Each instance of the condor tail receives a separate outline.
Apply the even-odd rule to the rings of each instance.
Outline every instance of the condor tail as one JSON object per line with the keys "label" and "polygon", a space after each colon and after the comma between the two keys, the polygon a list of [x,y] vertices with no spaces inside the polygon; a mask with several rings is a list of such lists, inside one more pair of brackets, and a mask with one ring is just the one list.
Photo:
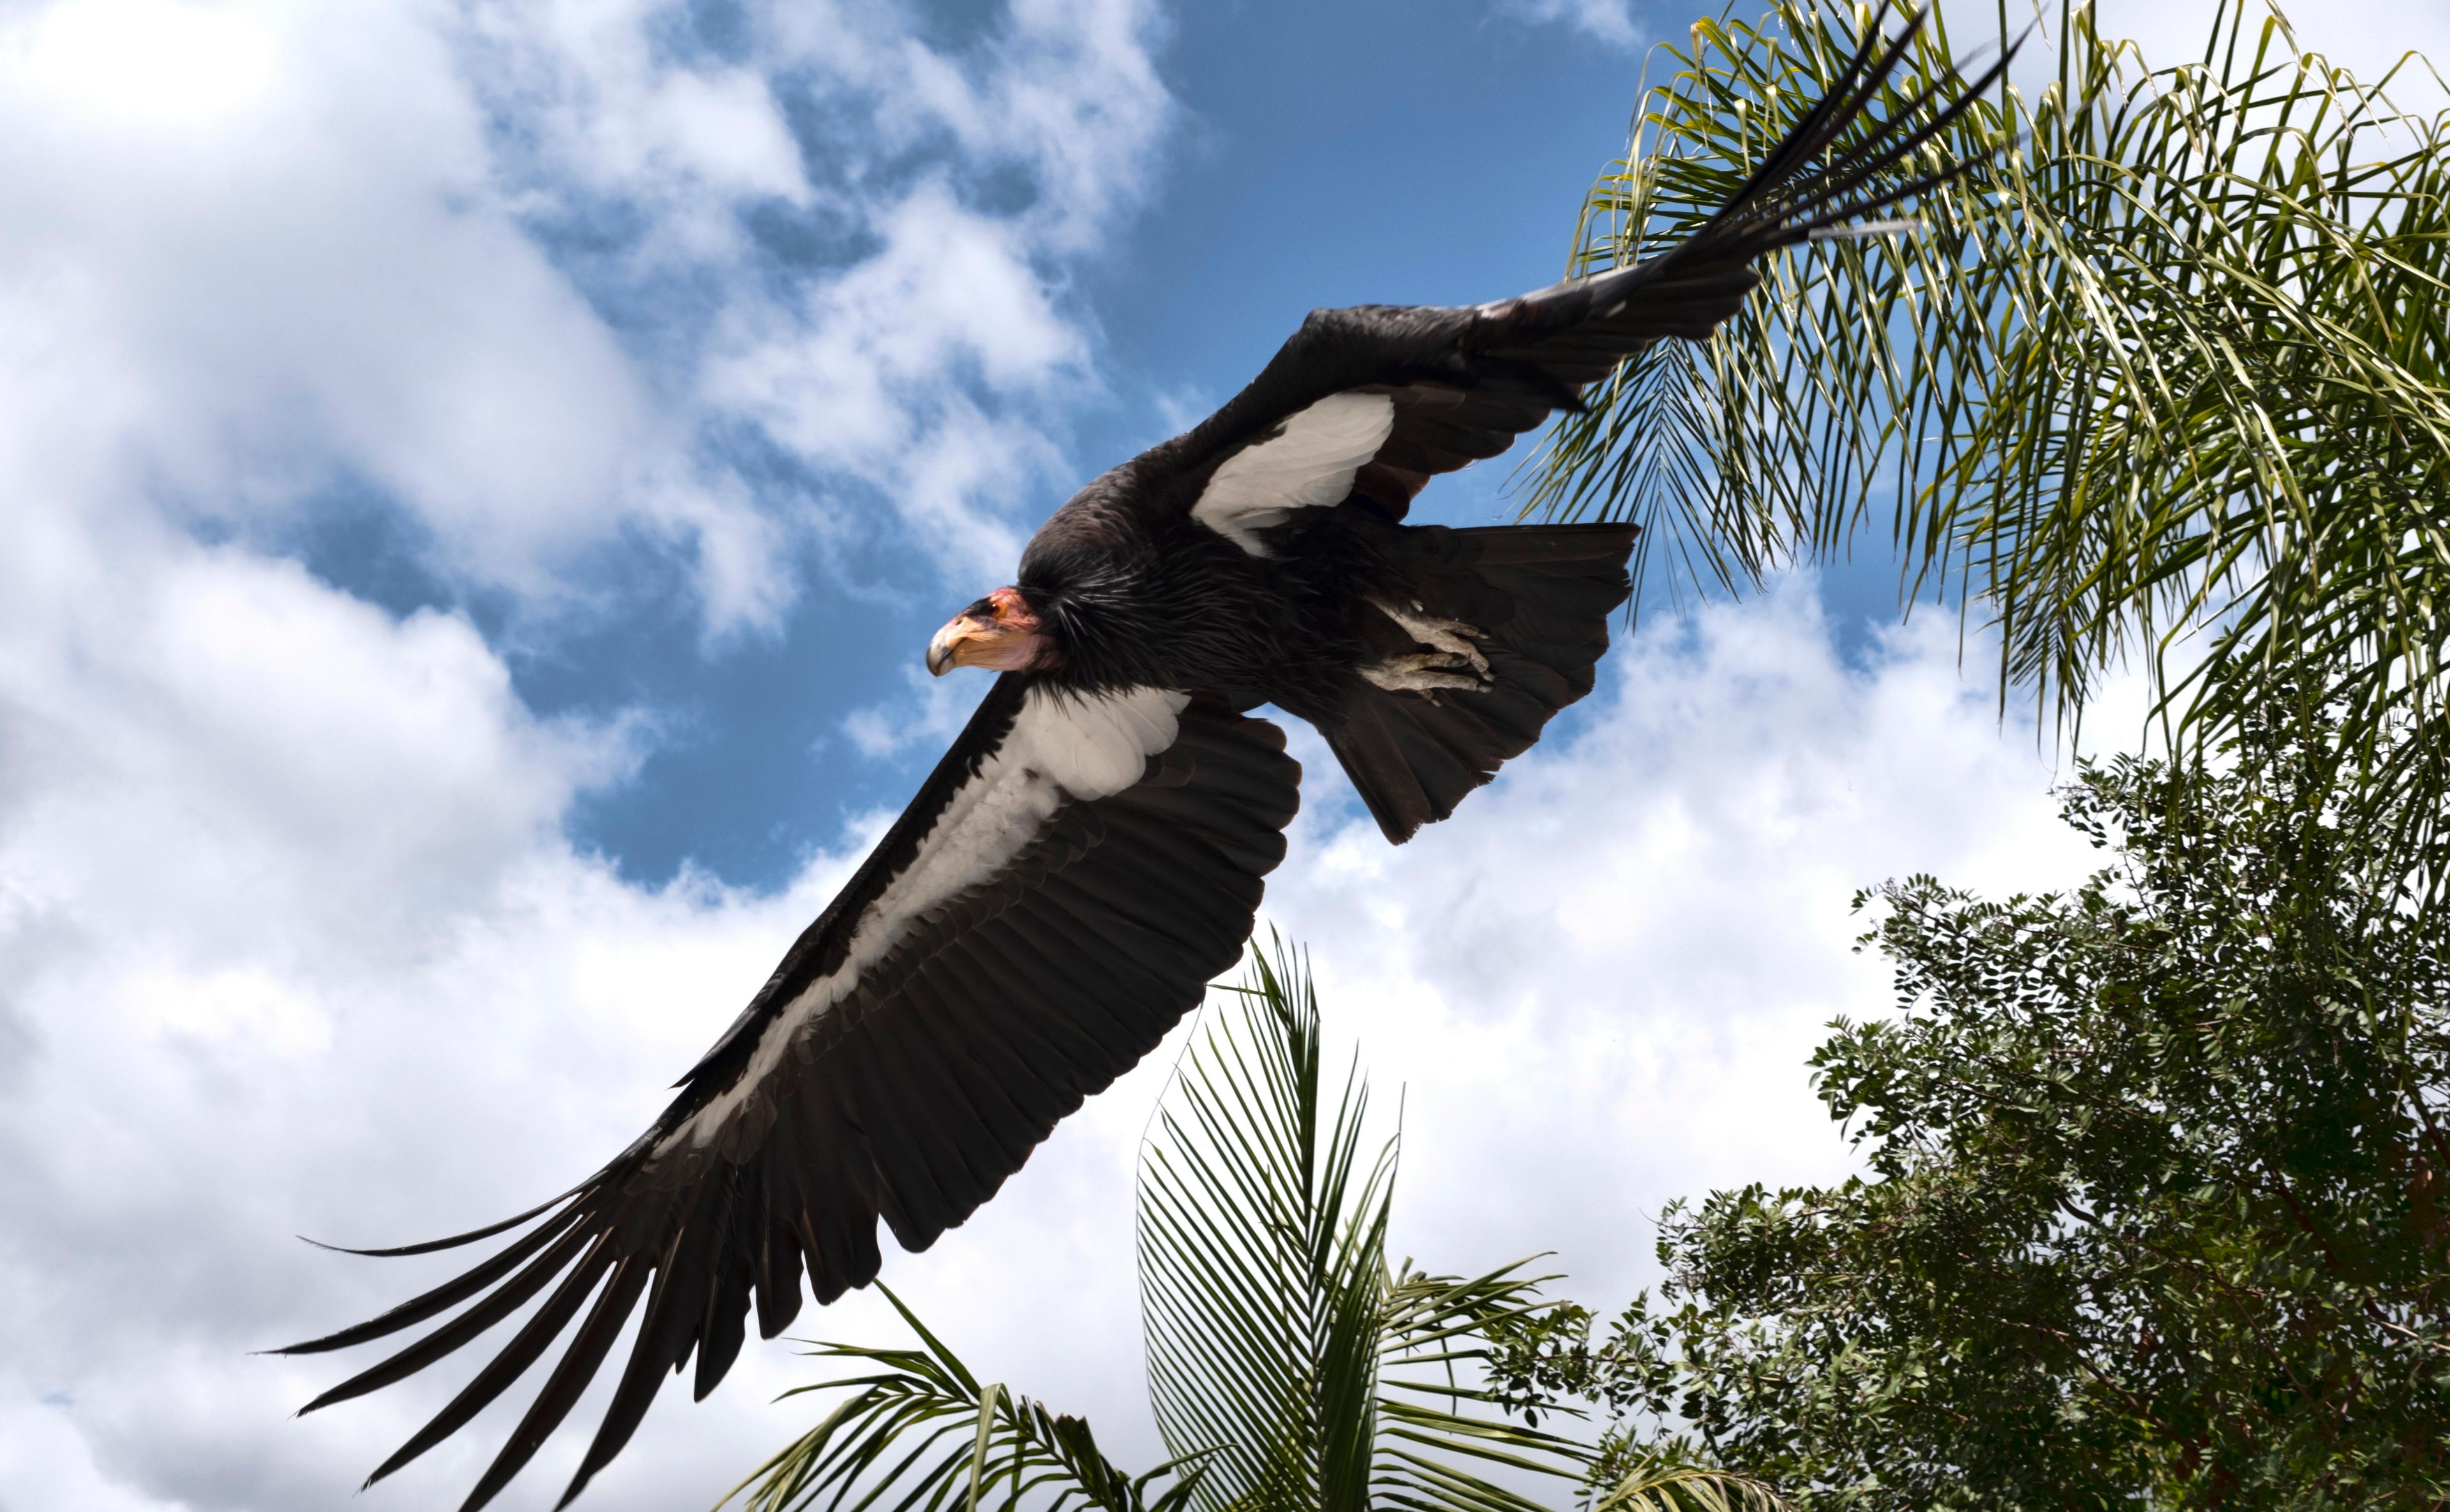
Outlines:
{"label": "condor tail", "polygon": [[[1626,565],[1638,529],[1628,522],[1454,529],[1424,527],[1405,531],[1399,559],[1409,597],[1381,603],[1367,636],[1380,659],[1368,673],[1356,673],[1338,707],[1320,724],[1324,736],[1390,843],[1403,843],[1423,824],[1447,818],[1468,791],[1488,782],[1504,762],[1530,748],[1552,715],[1592,690],[1596,663],[1608,645],[1608,621],[1631,592]],[[1471,666],[1469,653],[1443,652],[1460,635],[1486,669]],[[1422,675],[1417,665],[1443,661],[1456,671]],[[1404,688],[1405,681],[1477,685]]]}

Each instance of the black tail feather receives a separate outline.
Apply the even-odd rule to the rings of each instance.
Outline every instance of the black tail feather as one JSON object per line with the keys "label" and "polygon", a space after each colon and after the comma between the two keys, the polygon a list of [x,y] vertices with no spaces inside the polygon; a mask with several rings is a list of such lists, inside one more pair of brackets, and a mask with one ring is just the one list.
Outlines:
{"label": "black tail feather", "polygon": [[1412,599],[1430,616],[1463,622],[1480,630],[1479,649],[1489,664],[1490,685],[1479,690],[1388,691],[1354,675],[1341,705],[1320,728],[1389,841],[1401,844],[1425,824],[1449,817],[1467,793],[1489,781],[1502,764],[1530,747],[1552,714],[1591,691],[1597,660],[1608,645],[1607,621],[1631,592],[1626,564],[1638,528],[1623,523],[1406,531],[1401,563]]}

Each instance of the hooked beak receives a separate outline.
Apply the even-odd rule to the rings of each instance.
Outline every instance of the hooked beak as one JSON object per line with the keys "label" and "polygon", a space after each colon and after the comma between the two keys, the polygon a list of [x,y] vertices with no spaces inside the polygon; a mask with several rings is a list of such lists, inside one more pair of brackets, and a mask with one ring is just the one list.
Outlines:
{"label": "hooked beak", "polygon": [[930,672],[940,677],[955,667],[975,666],[1003,671],[1026,671],[1061,664],[1060,654],[1042,633],[1041,622],[1017,588],[1001,588],[994,591],[944,625],[931,640],[925,659]]}
{"label": "hooked beak", "polygon": [[982,632],[992,633],[991,629],[965,614],[955,618],[937,631],[930,641],[926,654],[926,666],[932,675],[941,676],[963,663],[962,652],[965,646],[983,637]]}
{"label": "hooked beak", "polygon": [[1040,646],[1033,620],[1027,627],[966,612],[944,625],[930,641],[925,661],[931,673],[940,677],[957,667],[982,667],[997,670],[1027,669],[1040,662]]}

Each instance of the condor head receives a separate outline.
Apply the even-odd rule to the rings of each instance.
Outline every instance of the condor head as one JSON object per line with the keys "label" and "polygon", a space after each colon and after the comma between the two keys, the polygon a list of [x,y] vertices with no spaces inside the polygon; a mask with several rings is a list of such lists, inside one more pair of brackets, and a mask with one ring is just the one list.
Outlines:
{"label": "condor head", "polygon": [[925,659],[930,672],[940,676],[956,667],[972,666],[1001,670],[1040,670],[1062,665],[1061,654],[1035,610],[1019,588],[1003,587],[978,600],[943,627],[931,640]]}

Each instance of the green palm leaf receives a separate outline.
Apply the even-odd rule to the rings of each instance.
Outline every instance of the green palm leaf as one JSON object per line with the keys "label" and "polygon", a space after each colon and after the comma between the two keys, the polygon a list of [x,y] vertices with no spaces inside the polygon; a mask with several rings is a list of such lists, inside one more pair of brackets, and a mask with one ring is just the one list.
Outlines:
{"label": "green palm leaf", "polygon": [[1034,1512],[1087,1507],[1108,1512],[1183,1512],[1200,1477],[1196,1464],[1174,1460],[1142,1476],[1130,1477],[1103,1457],[1088,1425],[992,1384],[984,1386],[890,1290],[879,1287],[921,1341],[915,1349],[825,1344],[811,1351],[818,1358],[859,1362],[866,1370],[784,1393],[848,1392],[814,1427],[762,1465],[717,1504],[717,1512],[739,1499],[743,1512],[1015,1512],[1025,1501]]}
{"label": "green palm leaf", "polygon": [[[2450,741],[2439,718],[2450,596],[2450,118],[2420,119],[2296,44],[2279,12],[2226,9],[2203,59],[2162,69],[2096,32],[2090,10],[2062,8],[2055,19],[2056,74],[2030,96],[2009,86],[1936,135],[1913,173],[1960,161],[1968,173],[1926,200],[1919,235],[1800,248],[1768,268],[1768,286],[1708,344],[1665,343],[1620,372],[1590,413],[1561,425],[1538,462],[1528,511],[1638,517],[1653,525],[1644,575],[1706,587],[1744,588],[1779,564],[1844,553],[1857,531],[1885,514],[1907,596],[1940,588],[1985,611],[1998,631],[2003,679],[2067,719],[2078,716],[2105,670],[2131,662],[2152,672],[2178,739],[2225,739],[2259,702],[2325,681],[2346,705],[2347,759],[2373,766],[2428,844],[2450,789]],[[1629,156],[1595,186],[1585,211],[1578,271],[1638,258],[1683,235],[1714,207],[1851,52],[1865,12],[1821,0],[1775,0],[1762,23],[1698,25],[1671,80],[1645,95]],[[1881,107],[1894,111],[1953,65],[1949,37],[1935,17]]]}
{"label": "green palm leaf", "polygon": [[1781,1512],[1788,1505],[1762,1483],[1737,1474],[1688,1464],[1659,1462],[1641,1464],[1620,1479],[1608,1492],[1595,1500],[1590,1512]]}
{"label": "green palm leaf", "polygon": [[1173,1452],[1215,1451],[1197,1498],[1204,1507],[1336,1512],[1368,1506],[1385,1244],[1394,1153],[1391,1141],[1365,1159],[1362,1144],[1367,1089],[1351,1075],[1332,1111],[1322,1103],[1318,1009],[1308,977],[1279,944],[1274,960],[1256,952],[1251,983],[1229,990],[1213,1024],[1189,1052],[1142,1163],[1139,1198],[1140,1262],[1152,1401],[1160,1429]]}
{"label": "green palm leaf", "polygon": [[1332,1103],[1323,1093],[1318,1007],[1306,966],[1279,941],[1272,953],[1254,951],[1249,981],[1233,989],[1187,1056],[1143,1159],[1139,1199],[1141,1269],[1152,1399],[1165,1442],[1176,1454],[1214,1451],[1196,1497],[1208,1509],[1362,1509],[1373,1504],[1513,1512],[1538,1505],[1481,1473],[1579,1482],[1588,1458],[1582,1446],[1477,1409],[1489,1399],[1474,1386],[1488,1321],[1530,1309],[1535,1283],[1511,1268],[1470,1280],[1392,1271],[1385,1257],[1396,1145],[1365,1146],[1366,1086],[1351,1073]]}

